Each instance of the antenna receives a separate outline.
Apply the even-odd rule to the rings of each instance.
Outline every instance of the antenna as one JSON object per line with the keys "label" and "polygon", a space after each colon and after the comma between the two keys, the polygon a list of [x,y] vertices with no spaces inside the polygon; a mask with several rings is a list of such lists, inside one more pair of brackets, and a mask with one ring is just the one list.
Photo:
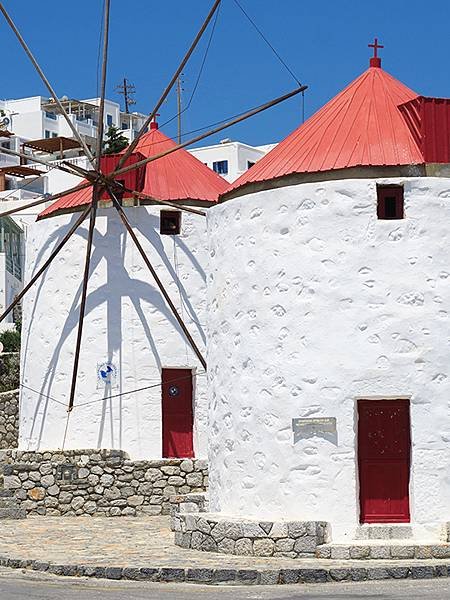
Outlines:
{"label": "antenna", "polygon": [[178,132],[178,137],[177,135],[178,144],[181,144],[182,130],[181,116],[182,112],[182,93],[185,89],[181,86],[184,82],[183,78],[184,74],[182,72],[177,79],[177,110]]}
{"label": "antenna", "polygon": [[115,91],[119,94],[124,96],[125,112],[127,114],[129,114],[129,106],[136,104],[136,100],[133,97],[135,93],[135,87],[128,79],[124,77],[123,82],[117,86],[116,85]]}

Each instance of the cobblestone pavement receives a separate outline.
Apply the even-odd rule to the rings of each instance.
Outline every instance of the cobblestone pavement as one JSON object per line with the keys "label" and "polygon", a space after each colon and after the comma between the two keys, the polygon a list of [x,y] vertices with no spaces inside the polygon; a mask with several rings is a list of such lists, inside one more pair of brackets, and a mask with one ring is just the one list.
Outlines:
{"label": "cobblestone pavement", "polygon": [[[23,521],[1,521],[0,526],[0,556],[16,557],[22,559],[40,560],[60,564],[85,564],[92,565],[145,567],[149,566],[187,568],[191,567],[208,568],[268,568],[275,566],[279,568],[293,568],[299,566],[299,561],[292,559],[272,559],[240,556],[229,556],[180,548],[174,545],[168,517],[122,517],[118,518],[88,517],[29,517]],[[317,566],[317,561],[309,560],[301,563]]]}
{"label": "cobblestone pavement", "polygon": [[0,568],[0,600],[213,600],[348,600],[443,600],[450,597],[450,580],[400,581],[379,581],[325,584],[252,587],[240,586],[213,588],[208,586],[181,584],[167,584],[96,580],[82,578],[60,577],[35,572]]}
{"label": "cobblestone pavement", "polygon": [[329,581],[380,579],[426,579],[438,577],[450,578],[450,564],[445,560],[361,560],[355,561],[315,559],[261,558],[250,556],[234,556],[183,549],[174,545],[168,517],[117,518],[89,517],[31,517],[22,521],[1,521],[0,526],[0,566],[25,567],[58,575],[76,575],[117,580],[126,579],[169,582],[255,584],[323,583]]}

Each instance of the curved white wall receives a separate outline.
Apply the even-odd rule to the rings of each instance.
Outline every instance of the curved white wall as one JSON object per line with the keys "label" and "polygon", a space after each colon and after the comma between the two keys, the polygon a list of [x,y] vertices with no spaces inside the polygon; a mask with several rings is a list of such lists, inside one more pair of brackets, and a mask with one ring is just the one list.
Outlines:
{"label": "curved white wall", "polygon": [[[414,178],[381,180],[377,183],[404,183],[405,195],[405,220],[377,221],[375,180],[348,180],[299,185],[242,196],[215,207],[208,212],[210,256],[208,345],[210,421],[210,443],[209,448],[211,509],[225,514],[270,519],[318,519],[332,522],[334,539],[351,535],[359,520],[355,399],[411,397],[412,447],[411,508],[413,521],[424,533],[438,530],[438,523],[450,519],[450,179]],[[337,444],[317,436],[294,443],[291,419],[299,417],[337,417]]]}
{"label": "curved white wall", "polygon": [[[112,448],[125,450],[134,458],[157,458],[161,456],[161,367],[196,368],[194,446],[197,457],[205,457],[207,437],[206,375],[157,288],[151,276],[113,209],[99,210],[95,234],[75,406],[69,421],[65,448]],[[45,274],[25,296],[23,310],[22,384],[20,416],[20,449],[60,449],[63,443],[78,321],[80,296],[85,257],[88,221],[84,223],[53,262]],[[201,350],[205,347],[204,325],[206,298],[204,265],[206,261],[206,225],[204,217],[186,213],[182,214],[182,233],[178,236],[159,236],[159,207],[126,208],[127,214],[152,262]],[[27,245],[27,282],[78,217],[78,213],[51,218],[29,226]],[[97,381],[97,365],[110,360],[118,369],[117,385],[112,390]],[[110,399],[104,397],[153,385],[151,389]]]}

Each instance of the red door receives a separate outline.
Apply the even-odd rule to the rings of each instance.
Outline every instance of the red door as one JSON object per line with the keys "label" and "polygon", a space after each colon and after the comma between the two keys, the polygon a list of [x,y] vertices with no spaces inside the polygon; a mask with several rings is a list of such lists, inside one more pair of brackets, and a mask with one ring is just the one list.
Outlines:
{"label": "red door", "polygon": [[409,499],[410,452],[410,425],[409,400],[358,400],[358,452],[360,495],[360,522],[365,523],[392,523],[410,522]]}
{"label": "red door", "polygon": [[192,398],[193,392],[192,371],[188,369],[162,369],[162,454],[164,458],[194,458],[193,443],[193,407]]}

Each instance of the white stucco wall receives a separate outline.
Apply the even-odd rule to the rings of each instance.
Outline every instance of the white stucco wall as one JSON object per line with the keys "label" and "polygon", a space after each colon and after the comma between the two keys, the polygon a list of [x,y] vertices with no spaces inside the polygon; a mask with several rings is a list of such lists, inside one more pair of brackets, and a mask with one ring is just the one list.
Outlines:
{"label": "white stucco wall", "polygon": [[[113,448],[126,450],[132,458],[157,458],[161,456],[161,367],[197,368],[195,380],[195,418],[194,447],[197,458],[206,456],[206,404],[205,375],[202,368],[153,282],[151,276],[113,209],[102,209],[98,214],[92,259],[75,406],[69,420],[65,448]],[[53,449],[62,447],[67,418],[66,406],[69,398],[86,246],[87,222],[68,243],[43,277],[25,297],[23,310],[22,383],[20,425],[20,449]],[[159,236],[159,206],[125,209],[144,247],[200,348],[204,349],[204,317],[206,300],[204,264],[206,256],[206,225],[204,217],[183,213],[181,236]],[[54,217],[30,226],[28,233],[26,280],[44,261],[78,215]],[[97,365],[110,360],[118,369],[117,386],[110,389],[97,381]],[[152,389],[108,399],[112,395],[152,385]]]}
{"label": "white stucco wall", "polygon": [[[347,180],[298,185],[244,196],[214,207],[208,213],[210,255],[208,347],[210,420],[210,489],[212,510],[235,516],[256,517],[262,519],[319,519],[331,522],[334,540],[351,536],[359,521],[356,441],[356,399],[361,398],[411,398],[412,456],[410,495],[412,522],[423,536],[438,534],[440,522],[450,520],[450,419],[450,179],[414,178],[381,180],[377,183],[404,183],[405,195],[405,220],[379,221],[376,215],[376,182],[372,180]],[[294,443],[291,419],[299,417],[337,417],[337,444],[317,436]]]}

